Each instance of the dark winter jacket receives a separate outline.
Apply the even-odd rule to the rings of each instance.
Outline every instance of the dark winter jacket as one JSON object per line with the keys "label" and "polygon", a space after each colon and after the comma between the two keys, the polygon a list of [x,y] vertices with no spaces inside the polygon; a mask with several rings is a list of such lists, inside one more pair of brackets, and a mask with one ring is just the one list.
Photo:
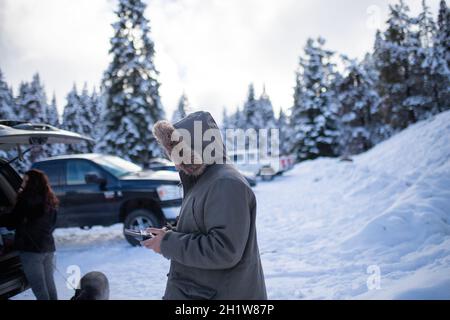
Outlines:
{"label": "dark winter jacket", "polygon": [[1,217],[0,225],[7,227],[8,229],[15,230],[15,249],[20,251],[40,253],[55,252],[55,245],[53,235],[52,235],[55,228],[57,214],[56,210],[45,211],[45,206],[43,202],[33,204],[26,201],[19,201],[10,214],[7,214]]}
{"label": "dark winter jacket", "polygon": [[[181,170],[180,175],[184,190],[184,196],[181,211],[176,229],[167,233],[160,244],[163,256],[171,260],[171,264],[164,299],[176,300],[193,299],[244,300],[267,299],[265,283],[257,241],[255,221],[257,208],[255,195],[247,182],[233,166],[228,164],[205,164],[192,170]],[[156,124],[154,132],[159,141],[170,151],[170,146],[165,143],[163,131],[184,128],[192,131],[192,121],[197,120],[202,121],[207,128],[218,128],[209,113],[201,112],[192,115],[171,127],[167,122]]]}

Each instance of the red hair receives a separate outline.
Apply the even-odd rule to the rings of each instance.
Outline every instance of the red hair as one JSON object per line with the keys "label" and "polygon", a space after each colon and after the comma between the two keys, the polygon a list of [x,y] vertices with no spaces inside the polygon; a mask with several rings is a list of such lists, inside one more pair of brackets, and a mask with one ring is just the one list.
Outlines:
{"label": "red hair", "polygon": [[25,188],[19,193],[18,197],[17,202],[25,201],[34,206],[37,205],[43,205],[46,213],[47,212],[58,209],[59,201],[54,193],[50,185],[47,177],[44,172],[39,170],[33,169],[26,172],[25,174],[28,178]]}

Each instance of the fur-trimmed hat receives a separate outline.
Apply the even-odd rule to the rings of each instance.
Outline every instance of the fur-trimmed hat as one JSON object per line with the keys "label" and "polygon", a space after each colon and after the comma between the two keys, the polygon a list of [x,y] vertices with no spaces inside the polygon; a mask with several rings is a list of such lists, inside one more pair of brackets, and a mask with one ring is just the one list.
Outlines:
{"label": "fur-trimmed hat", "polygon": [[[226,157],[225,147],[222,140],[219,129],[211,114],[207,112],[196,112],[178,122],[172,125],[169,121],[160,121],[155,124],[153,128],[153,133],[160,144],[165,150],[167,154],[175,163],[178,169],[191,176],[200,176],[204,171],[208,165],[222,161],[225,161]],[[211,143],[215,143],[215,155],[205,160],[203,156],[205,149]],[[175,147],[176,154],[180,149],[183,153],[188,151],[189,155],[182,159],[174,159],[173,153]],[[204,141],[205,133],[209,130],[213,130],[214,142]],[[201,143],[196,143],[201,146],[201,150],[197,150],[195,147],[194,139],[202,138]],[[197,132],[197,135],[201,133],[202,137],[195,137],[195,128],[201,126],[201,132]],[[191,141],[186,141],[183,133],[189,133]],[[189,161],[184,161],[188,157]],[[179,156],[184,157],[184,154]]]}

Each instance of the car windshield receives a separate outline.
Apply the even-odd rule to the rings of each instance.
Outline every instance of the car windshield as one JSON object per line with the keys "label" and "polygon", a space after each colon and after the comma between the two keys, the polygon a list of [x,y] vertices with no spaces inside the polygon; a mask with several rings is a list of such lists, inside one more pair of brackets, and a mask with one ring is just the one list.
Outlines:
{"label": "car windshield", "polygon": [[103,157],[100,157],[93,160],[106,170],[112,174],[117,177],[125,176],[125,175],[142,171],[141,167],[133,163],[114,156],[107,156]]}

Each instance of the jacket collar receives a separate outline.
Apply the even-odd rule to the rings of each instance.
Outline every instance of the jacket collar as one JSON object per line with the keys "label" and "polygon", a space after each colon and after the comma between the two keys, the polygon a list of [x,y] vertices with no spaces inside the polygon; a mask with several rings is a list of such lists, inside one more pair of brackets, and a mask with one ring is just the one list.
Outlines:
{"label": "jacket collar", "polygon": [[195,176],[189,175],[182,171],[179,172],[180,179],[183,186],[184,194],[185,196],[199,183],[203,181],[208,180],[211,175],[218,170],[220,166],[223,166],[220,164],[213,164],[211,165],[206,165],[205,169],[201,175],[197,176]]}

